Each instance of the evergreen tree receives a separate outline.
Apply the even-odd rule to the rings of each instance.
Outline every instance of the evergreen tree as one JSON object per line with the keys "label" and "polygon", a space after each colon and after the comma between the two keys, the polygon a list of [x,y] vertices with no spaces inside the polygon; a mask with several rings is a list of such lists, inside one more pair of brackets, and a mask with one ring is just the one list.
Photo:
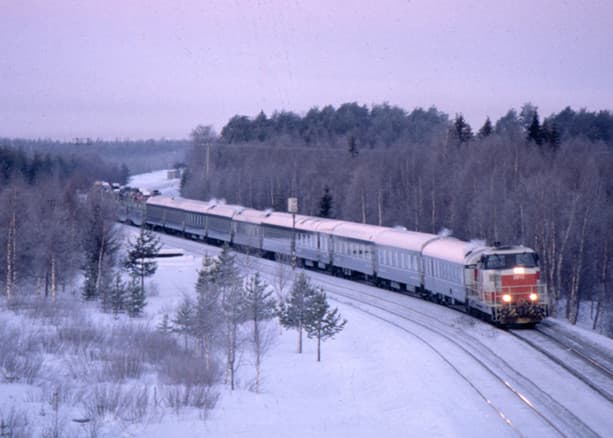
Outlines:
{"label": "evergreen tree", "polygon": [[543,141],[543,135],[539,121],[538,113],[535,109],[532,120],[527,130],[527,140],[535,142],[537,145],[541,145]]}
{"label": "evergreen tree", "polygon": [[225,324],[226,344],[226,382],[229,377],[231,390],[235,390],[235,376],[237,369],[238,361],[237,363],[239,340],[240,333],[239,329],[242,323],[246,322],[246,313],[244,304],[245,300],[245,290],[239,282],[234,282],[224,289],[222,302],[222,306]]}
{"label": "evergreen tree", "polygon": [[197,340],[201,355],[205,357],[205,365],[207,370],[211,369],[212,348],[219,338],[223,324],[223,315],[220,300],[220,291],[216,283],[218,272],[218,263],[217,259],[205,256],[202,262],[202,267],[199,272],[196,288],[197,299],[192,330]]}
{"label": "evergreen tree", "polygon": [[162,320],[157,326],[157,330],[162,333],[165,334],[169,334],[173,332],[173,328],[169,320],[168,314],[164,313]]}
{"label": "evergreen tree", "polygon": [[453,124],[453,135],[459,144],[465,143],[471,140],[473,135],[472,133],[472,129],[468,123],[465,120],[462,114],[456,114]]}
{"label": "evergreen tree", "polygon": [[553,151],[557,150],[560,144],[560,135],[557,128],[556,123],[548,119],[545,119],[542,125],[542,143],[548,144]]}
{"label": "evergreen tree", "polygon": [[286,328],[294,328],[298,330],[298,353],[302,353],[302,331],[306,321],[308,300],[314,295],[315,291],[308,278],[302,271],[295,280],[289,298],[286,303],[282,303],[279,310],[279,316],[281,325]]}
{"label": "evergreen tree", "polygon": [[140,230],[138,237],[134,242],[129,242],[130,247],[125,265],[130,272],[131,276],[140,279],[140,286],[144,297],[144,278],[153,275],[157,269],[157,262],[153,259],[158,253],[161,246],[159,239],[152,231],[143,226]]}
{"label": "evergreen tree", "polygon": [[320,208],[318,216],[324,218],[330,218],[332,214],[332,197],[330,193],[330,189],[327,184],[324,188],[324,194],[321,199],[319,205]]}
{"label": "evergreen tree", "polygon": [[244,302],[244,291],[240,271],[236,263],[235,257],[228,245],[224,245],[218,259],[214,284],[219,290],[224,322],[225,334],[226,366],[225,381],[230,381],[231,390],[235,390],[235,376],[237,364],[237,350],[239,342],[239,326],[245,321]]}
{"label": "evergreen tree", "polygon": [[357,143],[355,136],[351,135],[350,135],[348,139],[348,151],[350,155],[351,158],[356,158],[359,154]]}
{"label": "evergreen tree", "polygon": [[308,298],[307,313],[305,320],[305,330],[310,339],[317,338],[317,361],[319,362],[321,358],[321,342],[332,338],[345,327],[347,320],[343,319],[339,313],[337,308],[330,310],[326,295],[321,288]]}
{"label": "evergreen tree", "polygon": [[112,314],[116,317],[120,313],[125,311],[127,307],[127,287],[125,283],[121,280],[121,276],[118,272],[112,285],[110,293],[111,307]]}
{"label": "evergreen tree", "polygon": [[174,332],[184,337],[184,347],[187,352],[188,346],[188,338],[192,331],[194,315],[194,303],[188,296],[184,296],[183,300],[177,309],[174,317],[172,321],[174,328]]}
{"label": "evergreen tree", "polygon": [[485,122],[483,126],[479,129],[478,134],[479,138],[483,138],[482,139],[487,137],[493,133],[493,127],[491,121],[489,117],[487,117]]}
{"label": "evergreen tree", "polygon": [[252,332],[252,343],[254,350],[256,373],[256,392],[259,392],[260,380],[260,368],[263,355],[267,345],[262,325],[266,321],[271,320],[276,315],[276,303],[272,295],[272,291],[268,289],[266,285],[262,283],[258,273],[248,280],[245,289],[245,303],[246,321],[253,321]]}
{"label": "evergreen tree", "polygon": [[235,255],[227,244],[224,245],[217,259],[216,267],[214,268],[214,275],[215,281],[222,291],[227,288],[241,283],[240,271],[236,263]]}
{"label": "evergreen tree", "polygon": [[140,286],[136,277],[131,277],[131,280],[128,286],[128,294],[126,306],[129,317],[138,317],[142,316],[145,307],[147,303],[145,295],[144,290],[141,285]]}

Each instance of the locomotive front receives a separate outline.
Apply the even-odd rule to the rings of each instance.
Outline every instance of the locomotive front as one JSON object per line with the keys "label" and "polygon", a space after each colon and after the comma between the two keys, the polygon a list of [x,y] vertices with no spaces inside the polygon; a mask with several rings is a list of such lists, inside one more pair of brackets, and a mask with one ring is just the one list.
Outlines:
{"label": "locomotive front", "polygon": [[548,316],[548,299],[545,284],[540,281],[540,269],[538,265],[538,256],[533,250],[523,247],[507,247],[498,246],[489,248],[481,253],[474,271],[473,296],[478,298],[480,309],[489,315],[493,322],[503,325],[518,324],[533,324]]}

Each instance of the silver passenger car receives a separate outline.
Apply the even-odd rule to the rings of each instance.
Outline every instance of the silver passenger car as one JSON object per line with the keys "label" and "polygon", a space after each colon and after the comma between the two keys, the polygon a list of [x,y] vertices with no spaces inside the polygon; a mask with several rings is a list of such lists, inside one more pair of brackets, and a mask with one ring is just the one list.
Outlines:
{"label": "silver passenger car", "polygon": [[342,269],[346,275],[350,275],[354,273],[361,273],[367,276],[373,276],[376,271],[375,267],[376,259],[374,240],[375,236],[386,228],[372,225],[354,223],[350,222],[340,221],[334,228],[332,235],[333,258],[332,263],[335,267]]}
{"label": "silver passenger car", "polygon": [[406,229],[394,228],[387,228],[376,235],[374,239],[377,257],[377,263],[376,270],[378,278],[389,281],[391,286],[399,289],[404,285],[407,290],[414,290],[421,286],[421,251],[424,244],[437,237],[436,235],[424,233],[408,231]]}
{"label": "silver passenger car", "polygon": [[262,246],[262,234],[261,225],[263,221],[269,213],[253,209],[241,208],[237,209],[233,219],[233,243],[241,246],[259,250]]}
{"label": "silver passenger car", "polygon": [[452,237],[438,237],[425,245],[422,251],[423,269],[423,281],[424,287],[435,294],[444,297],[449,301],[454,301],[464,303],[466,300],[466,287],[464,274],[466,254],[469,250],[469,243]]}

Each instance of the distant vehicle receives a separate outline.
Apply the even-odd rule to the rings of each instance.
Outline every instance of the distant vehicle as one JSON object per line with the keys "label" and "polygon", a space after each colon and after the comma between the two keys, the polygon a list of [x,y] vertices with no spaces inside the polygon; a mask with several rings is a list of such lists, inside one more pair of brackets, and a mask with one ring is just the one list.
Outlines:
{"label": "distant vehicle", "polygon": [[120,220],[138,225],[146,225],[155,229],[217,244],[227,243],[237,248],[256,251],[268,257],[294,255],[301,266],[326,271],[349,278],[366,280],[376,285],[414,293],[431,300],[460,309],[501,326],[518,325],[533,325],[548,316],[549,304],[546,286],[541,280],[537,254],[532,249],[522,246],[487,246],[464,241],[451,237],[337,220],[270,211],[261,211],[212,201],[208,202],[164,196],[154,196],[146,198],[129,198],[123,201]]}

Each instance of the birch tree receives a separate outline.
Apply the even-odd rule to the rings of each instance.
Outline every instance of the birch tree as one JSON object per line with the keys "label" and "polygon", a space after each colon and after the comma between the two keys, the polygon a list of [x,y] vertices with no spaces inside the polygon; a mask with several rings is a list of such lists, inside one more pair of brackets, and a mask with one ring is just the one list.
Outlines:
{"label": "birch tree", "polygon": [[221,295],[221,302],[224,320],[225,334],[225,344],[226,362],[225,383],[230,383],[231,390],[235,390],[235,376],[237,372],[240,337],[240,326],[245,321],[244,300],[244,291],[239,270],[236,263],[235,256],[226,244],[222,249],[218,259],[218,269],[215,281]]}
{"label": "birch tree", "polygon": [[220,299],[220,290],[217,283],[218,269],[218,260],[209,256],[205,256],[202,262],[202,266],[199,272],[196,287],[197,302],[194,314],[193,333],[197,340],[200,353],[204,358],[206,371],[211,370],[212,362],[213,349],[218,343],[221,337],[224,323]]}
{"label": "birch tree", "polygon": [[272,296],[273,292],[267,288],[267,286],[261,282],[258,272],[254,276],[247,280],[245,287],[245,306],[246,320],[252,322],[251,341],[255,360],[256,376],[255,391],[258,392],[260,387],[261,363],[264,355],[270,343],[270,331],[266,331],[266,322],[274,318],[276,311],[276,302]]}

